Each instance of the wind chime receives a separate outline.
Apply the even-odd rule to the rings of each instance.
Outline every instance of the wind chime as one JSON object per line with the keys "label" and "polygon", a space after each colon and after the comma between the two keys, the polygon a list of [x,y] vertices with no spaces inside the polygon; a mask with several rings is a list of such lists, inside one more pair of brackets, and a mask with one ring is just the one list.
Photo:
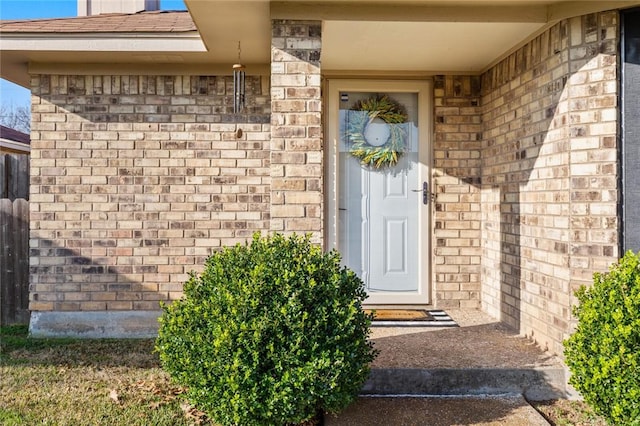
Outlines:
{"label": "wind chime", "polygon": [[234,113],[240,113],[244,109],[245,103],[245,66],[241,62],[241,45],[239,40],[238,45],[238,63],[233,65],[233,81],[234,103]]}

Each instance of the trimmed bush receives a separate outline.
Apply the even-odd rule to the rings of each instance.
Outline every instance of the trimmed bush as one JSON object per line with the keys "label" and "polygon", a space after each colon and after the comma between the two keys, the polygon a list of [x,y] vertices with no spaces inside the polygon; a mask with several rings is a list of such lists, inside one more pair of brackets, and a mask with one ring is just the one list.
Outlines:
{"label": "trimmed bush", "polygon": [[570,382],[582,395],[587,403],[599,414],[606,418],[611,424],[622,425],[640,425],[640,259],[633,252],[627,252],[624,257],[605,274],[594,273],[594,285],[588,288],[583,287],[576,293],[580,304],[573,309],[578,321],[577,331],[565,341],[565,351],[566,361],[572,373]]}
{"label": "trimmed bush", "polygon": [[320,412],[339,412],[354,400],[369,374],[369,364],[377,355],[368,339],[372,317],[363,311],[362,302],[366,296],[362,281],[351,271],[340,266],[340,258],[336,252],[324,253],[319,246],[311,244],[308,237],[275,235],[263,238],[256,234],[250,244],[226,248],[209,257],[201,274],[193,274],[184,287],[184,298],[164,308],[156,345],[164,369],[180,384],[186,387],[190,401],[222,425],[277,425],[296,424],[313,418]]}

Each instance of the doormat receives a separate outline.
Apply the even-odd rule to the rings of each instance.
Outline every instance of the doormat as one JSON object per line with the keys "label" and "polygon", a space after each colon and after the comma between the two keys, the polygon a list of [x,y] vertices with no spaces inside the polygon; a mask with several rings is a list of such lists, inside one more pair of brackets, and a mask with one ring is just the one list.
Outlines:
{"label": "doormat", "polygon": [[409,309],[368,309],[364,311],[368,313],[373,311],[375,316],[371,326],[385,326],[408,327],[458,327],[457,323],[443,310]]}

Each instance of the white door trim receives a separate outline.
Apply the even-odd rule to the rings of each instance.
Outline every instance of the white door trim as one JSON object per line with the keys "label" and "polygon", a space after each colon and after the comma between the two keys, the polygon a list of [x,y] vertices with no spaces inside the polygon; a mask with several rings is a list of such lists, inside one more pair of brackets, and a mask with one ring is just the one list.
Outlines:
{"label": "white door trim", "polygon": [[[339,171],[337,158],[339,150],[339,124],[340,92],[356,91],[373,93],[380,92],[413,93],[418,94],[418,122],[420,147],[419,166],[419,182],[428,181],[430,192],[433,192],[431,185],[432,145],[431,141],[432,129],[432,82],[421,80],[386,80],[328,79],[327,84],[327,111],[325,148],[326,156],[326,182],[327,206],[326,215],[327,221],[326,248],[339,250],[338,243],[339,239],[338,204]],[[382,294],[371,293],[367,299],[365,304],[431,304],[432,259],[431,250],[432,227],[431,222],[433,201],[431,199],[428,205],[421,205],[419,212],[419,256],[420,261],[418,293],[386,292]]]}

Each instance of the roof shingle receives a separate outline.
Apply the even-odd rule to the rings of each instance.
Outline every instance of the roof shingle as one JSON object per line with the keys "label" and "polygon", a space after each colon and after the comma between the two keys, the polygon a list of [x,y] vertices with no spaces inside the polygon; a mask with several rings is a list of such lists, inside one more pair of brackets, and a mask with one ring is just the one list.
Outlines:
{"label": "roof shingle", "polygon": [[30,20],[8,20],[0,21],[0,33],[136,33],[183,32],[198,31],[188,11],[150,11],[131,14],[125,14],[117,13],[80,17]]}

